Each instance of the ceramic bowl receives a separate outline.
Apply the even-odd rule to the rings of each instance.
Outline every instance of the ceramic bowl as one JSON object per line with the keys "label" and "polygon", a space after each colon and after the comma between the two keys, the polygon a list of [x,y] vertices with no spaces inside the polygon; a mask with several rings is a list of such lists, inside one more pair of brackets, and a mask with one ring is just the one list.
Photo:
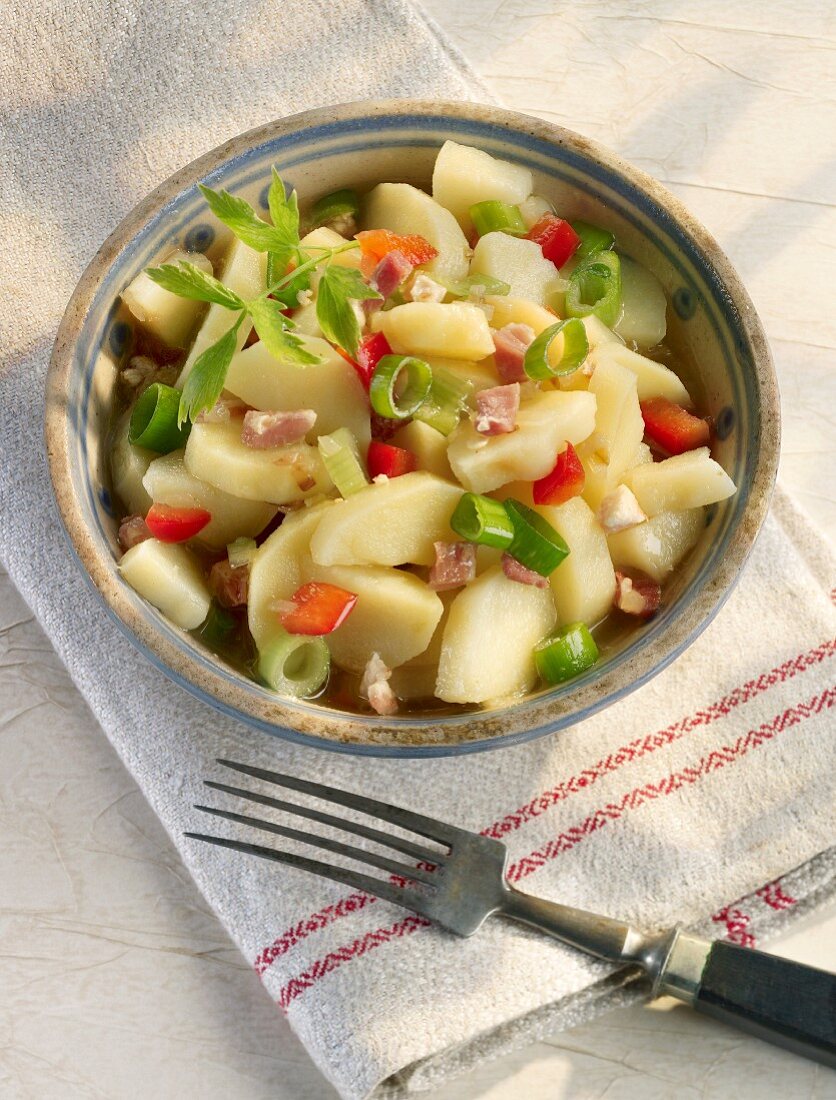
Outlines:
{"label": "ceramic bowl", "polygon": [[[108,238],[84,274],[65,312],[52,357],[46,392],[46,443],[58,510],[80,565],[137,648],[184,688],[245,723],[296,742],[355,753],[414,756],[450,754],[504,746],[563,729],[624,696],[673,661],[707,625],[733,587],[767,511],[780,448],[777,387],[765,337],[750,300],[731,265],[709,234],[655,181],[582,136],[531,117],[475,104],[409,101],[371,101],[312,111],[273,122],[231,140],[173,175],[137,206]],[[670,294],[669,328],[687,348],[686,380],[716,427],[716,457],[738,485],[737,495],[709,510],[702,538],[671,583],[670,598],[658,617],[621,640],[591,670],[567,684],[492,710],[433,717],[376,718],[345,714],[319,704],[284,700],[239,674],[161,616],[121,580],[105,448],[118,369],[131,343],[130,318],[120,306],[119,293],[137,274],[178,243],[191,250],[212,251],[220,227],[210,221],[196,182],[227,188],[264,209],[272,164],[306,201],[341,187],[395,180],[428,186],[436,150],[448,137],[526,166],[534,172],[535,191],[552,199],[563,214],[605,224],[616,233],[620,248],[653,271]]]}

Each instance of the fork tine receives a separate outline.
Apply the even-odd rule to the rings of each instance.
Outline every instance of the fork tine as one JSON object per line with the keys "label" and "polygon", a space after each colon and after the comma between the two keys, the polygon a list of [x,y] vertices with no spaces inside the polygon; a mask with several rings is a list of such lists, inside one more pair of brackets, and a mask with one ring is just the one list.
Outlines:
{"label": "fork tine", "polygon": [[360,811],[370,816],[375,816],[443,844],[452,845],[456,839],[472,835],[466,831],[432,818],[363,796],[285,774],[242,764],[219,757],[216,762],[221,765],[265,781]]}
{"label": "fork tine", "polygon": [[195,804],[195,809],[232,821],[274,833],[285,838],[321,848],[376,867],[407,879],[428,883],[439,882],[431,873],[423,869],[411,867],[378,853],[368,851],[327,837],[306,833],[296,829],[280,825],[258,818],[208,806]]}
{"label": "fork tine", "polygon": [[417,891],[397,886],[390,882],[350,870],[274,849],[250,843],[193,832],[184,832],[186,837],[284,864],[339,882],[420,914],[424,914],[426,898]]}
{"label": "fork tine", "polygon": [[422,861],[438,864],[444,860],[444,853],[434,850],[401,837],[387,834],[364,824],[341,818],[316,810],[242,788],[206,779],[203,784],[212,789],[227,793],[364,837],[382,845],[395,849]]}

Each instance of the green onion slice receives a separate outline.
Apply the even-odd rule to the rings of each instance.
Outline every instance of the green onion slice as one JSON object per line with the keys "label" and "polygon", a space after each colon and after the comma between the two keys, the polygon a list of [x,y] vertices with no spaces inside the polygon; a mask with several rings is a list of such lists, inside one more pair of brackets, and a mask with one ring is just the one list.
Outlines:
{"label": "green onion slice", "polygon": [[[428,363],[415,357],[399,355],[388,355],[381,358],[372,376],[370,387],[370,401],[374,411],[383,417],[393,419],[406,419],[414,415],[422,406],[430,391],[433,380],[433,373]],[[405,385],[401,385],[405,377]]]}
{"label": "green onion slice", "polygon": [[599,656],[599,650],[585,623],[577,622],[563,627],[544,638],[534,648],[534,658],[537,669],[543,680],[550,684],[561,683],[578,675],[595,664]]}
{"label": "green onion slice", "polygon": [[348,216],[356,217],[359,213],[359,199],[357,193],[352,189],[342,189],[322,197],[315,202],[311,210],[311,223],[314,228]]}
{"label": "green onion slice", "polygon": [[[573,373],[586,359],[589,348],[586,330],[582,321],[575,316],[554,324],[542,332],[527,349],[524,360],[524,369],[529,378],[540,381]],[[554,341],[559,335],[562,339],[561,354],[557,363],[553,364],[550,360],[549,352]]]}
{"label": "green onion slice", "polygon": [[474,388],[473,383],[450,369],[443,367],[433,369],[432,385],[424,402],[414,415],[416,419],[420,419],[447,437],[457,427],[462,413]]}
{"label": "green onion slice", "polygon": [[597,253],[583,261],[575,268],[570,277],[565,299],[565,311],[569,317],[584,317],[594,313],[609,328],[619,319],[622,303],[622,289],[620,260],[615,252],[607,251]]}
{"label": "green onion slice", "polygon": [[298,698],[308,698],[320,691],[328,677],[330,666],[330,652],[322,637],[289,634],[283,630],[270,641],[259,654],[258,672],[270,688],[279,693]]}
{"label": "green onion slice", "polygon": [[450,519],[450,525],[454,531],[468,541],[481,545],[505,549],[510,547],[514,538],[514,526],[503,503],[482,495],[467,492],[463,494]]}
{"label": "green onion slice", "polygon": [[575,232],[580,237],[581,241],[574,255],[581,259],[599,252],[612,249],[615,242],[614,234],[610,231],[581,220],[569,222]]}
{"label": "green onion slice", "polygon": [[514,537],[508,552],[522,564],[542,576],[547,577],[555,570],[569,553],[569,548],[564,540],[551,524],[534,510],[513,499],[509,499],[504,503],[514,529]]}
{"label": "green onion slice", "polygon": [[138,398],[130,418],[128,436],[130,443],[163,454],[168,453],[182,446],[188,436],[191,426],[187,421],[182,428],[178,428],[178,412],[182,395],[178,389],[161,383],[153,383]]}
{"label": "green onion slice", "polygon": [[348,429],[343,427],[328,435],[321,435],[318,440],[318,447],[325,466],[331,479],[344,499],[368,485],[368,479],[359,455],[356,441],[353,435]]}
{"label": "green onion slice", "polygon": [[481,295],[493,295],[502,296],[510,294],[511,288],[509,284],[492,276],[480,274],[481,275],[470,275],[460,280],[449,282],[440,281],[446,288],[451,296],[455,298],[469,298],[481,289]]}
{"label": "green onion slice", "polygon": [[469,213],[477,232],[480,237],[492,232],[500,231],[516,236],[525,236],[528,230],[519,208],[516,206],[493,200],[489,200],[477,203],[469,208]]}

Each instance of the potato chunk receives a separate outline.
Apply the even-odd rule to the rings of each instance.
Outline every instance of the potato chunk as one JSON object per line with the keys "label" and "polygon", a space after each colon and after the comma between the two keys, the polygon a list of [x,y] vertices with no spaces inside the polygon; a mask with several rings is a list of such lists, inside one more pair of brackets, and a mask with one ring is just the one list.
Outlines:
{"label": "potato chunk", "polygon": [[[322,249],[333,249],[341,247],[347,243],[346,239],[334,230],[326,226],[321,226],[309,232],[301,239],[300,246],[308,260],[323,256]],[[337,266],[359,269],[361,264],[362,255],[359,247],[338,254],[331,259],[330,263]]]}
{"label": "potato chunk", "polygon": [[443,636],[435,694],[442,700],[453,703],[482,703],[529,691],[534,685],[537,678],[533,655],[533,646],[554,627],[556,616],[551,590],[518,583],[507,578],[500,567],[494,567],[476,578],[453,601]]}
{"label": "potato chunk", "polygon": [[[184,348],[199,316],[205,308],[204,303],[183,298],[161,287],[143,271],[122,291],[122,297],[129,310],[146,329],[155,335],[171,348]],[[167,264],[189,262],[207,274],[212,274],[212,263],[202,253],[191,253],[177,249],[160,262]]]}
{"label": "potato chunk", "polygon": [[317,448],[304,443],[260,450],[248,447],[241,440],[241,421],[233,420],[226,423],[198,423],[193,426],[185,449],[185,467],[191,475],[233,496],[275,504],[288,504],[331,489],[332,485]]}
{"label": "potato chunk", "polygon": [[382,331],[395,352],[423,356],[438,356],[459,360],[476,361],[493,354],[494,346],[486,316],[478,306],[464,302],[445,303],[427,302],[410,302],[373,315],[372,331]]}
{"label": "potato chunk", "polygon": [[587,444],[607,466],[606,482],[608,491],[616,485],[629,466],[644,436],[644,424],[637,393],[636,376],[628,369],[610,361],[606,361],[597,366],[589,384],[589,392],[595,396],[597,403],[594,434]]}
{"label": "potato chunk", "polygon": [[488,275],[510,284],[510,295],[515,298],[527,299],[541,306],[549,305],[551,296],[562,284],[555,266],[543,256],[540,246],[533,241],[514,237],[502,232],[491,232],[480,238],[474,251],[470,267],[471,275]]}
{"label": "potato chunk", "polygon": [[437,155],[433,173],[432,188],[434,200],[452,213],[466,234],[473,228],[468,208],[480,201],[497,200],[513,205],[518,205],[528,198],[533,188],[533,178],[530,169],[494,157],[482,150],[447,140]]}
{"label": "potato chunk", "polygon": [[558,317],[543,306],[525,298],[513,297],[509,295],[487,295],[485,301],[494,308],[490,323],[494,329],[500,329],[510,323],[520,323],[529,325],[536,336],[559,321]]}
{"label": "potato chunk", "polygon": [[660,583],[678,565],[695,543],[704,527],[704,513],[702,507],[690,510],[675,512],[661,512],[646,522],[608,537],[608,544],[613,563],[618,568],[639,569]]}
{"label": "potato chunk", "polygon": [[129,513],[145,515],[152,502],[143,485],[143,479],[150,464],[157,457],[155,452],[130,444],[128,434],[131,414],[129,410],[122,418],[116,428],[111,454],[111,469],[113,489]]}
{"label": "potato chunk", "polygon": [[[257,297],[266,287],[267,253],[256,252],[236,238],[232,243],[224,264],[221,282],[245,300]],[[199,329],[177,382],[178,389],[183,387],[195,361],[207,348],[216,342],[231,328],[236,316],[234,312],[216,304],[211,304]],[[242,348],[252,328],[252,322],[245,316],[238,330],[236,344],[238,351]]]}
{"label": "potato chunk", "polygon": [[127,583],[176,625],[186,630],[196,629],[203,622],[210,608],[211,598],[198,562],[190,552],[182,545],[159,542],[155,539],[148,539],[128,550],[121,559],[118,568]]}
{"label": "potato chunk", "polygon": [[398,565],[408,563],[430,565],[435,561],[433,541],[454,541],[457,537],[449,526],[449,519],[461,496],[461,489],[453,484],[424,471],[416,471],[387,481],[373,484],[338,503],[323,519],[311,540],[311,553],[315,563],[323,565]]}
{"label": "potato chunk", "polygon": [[540,505],[535,508],[561,535],[569,547],[570,553],[549,577],[560,625],[581,620],[591,626],[601,620],[610,611],[615,590],[615,575],[605,535],[590,508],[583,499],[577,497],[557,506]]}
{"label": "potato chunk", "polygon": [[279,631],[281,625],[277,613],[270,605],[277,600],[288,600],[311,576],[310,540],[326,511],[334,506],[334,501],[325,501],[316,505],[290,513],[275,532],[270,535],[258,550],[251,565],[248,604],[248,618],[249,628],[258,648],[262,649]]}
{"label": "potato chunk", "polygon": [[347,427],[363,451],[370,441],[370,422],[368,398],[354,368],[324,340],[303,336],[304,347],[322,359],[320,364],[300,366],[280,361],[272,356],[260,340],[234,356],[229,368],[225,385],[228,390],[256,409],[293,411],[302,407],[316,411],[317,419],[307,438],[313,443],[319,435],[331,433],[341,427]]}
{"label": "potato chunk", "polygon": [[719,464],[710,457],[709,448],[703,447],[661,461],[637,466],[625,473],[624,482],[632,490],[644,512],[651,517],[665,511],[682,511],[721,501],[729,497],[736,491],[734,483]]}
{"label": "potato chunk", "polygon": [[675,372],[669,368],[631,350],[619,342],[610,342],[604,343],[599,341],[591,351],[589,358],[590,365],[596,367],[602,363],[614,363],[630,370],[636,375],[638,398],[642,401],[658,396],[662,396],[689,409],[693,403],[686,388]]}
{"label": "potato chunk", "polygon": [[595,398],[587,392],[536,391],[534,395],[521,402],[515,432],[488,437],[477,432],[472,422],[464,421],[451,435],[447,454],[453,471],[464,486],[474,492],[485,493],[514,481],[532,481],[544,476],[552,470],[557,455],[567,442],[578,443],[589,435],[595,424]]}
{"label": "potato chunk", "polygon": [[438,252],[438,257],[421,267],[434,277],[446,281],[455,282],[467,276],[469,250],[467,240],[453,215],[424,192],[406,183],[381,183],[367,195],[364,206],[363,227],[367,229],[386,229],[402,235],[417,234],[425,238]]}
{"label": "potato chunk", "polygon": [[616,332],[627,342],[633,341],[640,347],[649,348],[661,342],[665,338],[667,300],[660,282],[649,270],[627,257],[621,256],[622,292],[622,312],[614,327]]}
{"label": "potato chunk", "polygon": [[392,568],[379,566],[336,566],[326,567],[313,565],[309,579],[324,581],[355,593],[358,601],[344,623],[326,638],[334,663],[349,671],[362,672],[373,653],[377,652],[388,667],[393,669],[421,653],[428,647],[443,611],[442,600],[428,585],[413,574]]}
{"label": "potato chunk", "polygon": [[447,456],[448,439],[441,432],[419,420],[413,420],[397,431],[390,442],[395,446],[408,450],[417,457],[419,470],[425,470],[443,479],[452,479],[452,473]]}
{"label": "potato chunk", "polygon": [[238,537],[254,537],[269,523],[276,513],[275,506],[263,502],[236,497],[196,478],[186,468],[182,449],[154,459],[150,464],[143,480],[143,486],[153,502],[178,507],[199,507],[211,512],[212,519],[198,536],[200,541],[213,548],[223,548]]}

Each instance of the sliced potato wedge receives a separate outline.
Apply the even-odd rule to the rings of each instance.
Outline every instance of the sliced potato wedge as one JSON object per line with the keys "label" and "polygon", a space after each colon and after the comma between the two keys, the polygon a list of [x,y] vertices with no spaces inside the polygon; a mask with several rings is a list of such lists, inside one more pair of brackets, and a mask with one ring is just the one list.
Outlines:
{"label": "sliced potato wedge", "polygon": [[533,654],[533,646],[554,627],[556,616],[551,590],[518,583],[507,578],[500,567],[494,567],[479,576],[457,595],[451,606],[443,637],[435,694],[444,701],[455,703],[482,703],[518,694],[531,689],[537,680]]}
{"label": "sliced potato wedge", "polygon": [[485,299],[486,303],[493,307],[493,313],[491,317],[491,326],[496,329],[502,329],[506,324],[517,323],[525,324],[532,328],[536,336],[560,320],[555,314],[545,307],[527,299],[508,295],[488,295]]}
{"label": "sliced potato wedge", "polygon": [[[334,230],[326,226],[321,226],[311,231],[301,239],[300,246],[307,259],[314,259],[323,255],[322,249],[336,249],[346,244],[347,240]],[[361,264],[362,255],[359,248],[354,248],[333,256],[329,263],[338,266],[359,269]]]}
{"label": "sliced potato wedge", "polygon": [[590,364],[595,367],[604,362],[614,363],[630,370],[636,375],[638,397],[641,402],[659,395],[690,409],[693,403],[686,388],[675,372],[669,368],[631,350],[619,342],[598,342],[590,354]]}
{"label": "sliced potato wedge", "polygon": [[514,237],[502,232],[491,232],[480,238],[474,251],[470,267],[471,275],[489,275],[510,285],[510,296],[519,299],[527,299],[541,306],[549,305],[552,296],[562,284],[557,271],[553,264],[543,256],[540,246],[533,241]]}
{"label": "sliced potato wedge", "polygon": [[392,438],[391,443],[416,455],[419,470],[425,470],[443,479],[452,479],[452,473],[447,456],[448,438],[429,425],[419,420],[413,420],[397,431]]}
{"label": "sliced potato wedge", "polygon": [[[122,297],[129,310],[146,329],[172,348],[184,348],[199,316],[205,309],[205,303],[183,298],[161,287],[143,271],[122,291]],[[205,255],[177,249],[160,262],[167,264],[190,263],[205,273],[212,274],[212,264]]]}
{"label": "sliced potato wedge", "polygon": [[150,463],[158,456],[154,452],[131,444],[128,437],[130,409],[121,419],[115,430],[110,458],[113,489],[129,513],[134,514],[145,515],[152,502],[142,482]]}
{"label": "sliced potato wedge", "polygon": [[322,520],[311,540],[311,555],[316,563],[322,565],[382,565],[395,566],[407,563],[430,565],[435,561],[433,541],[454,541],[457,537],[449,526],[449,519],[462,494],[459,487],[427,472],[416,471],[387,481],[373,484],[338,503]]}
{"label": "sliced potato wedge", "polygon": [[709,449],[704,447],[657,462],[636,466],[625,474],[623,481],[632,490],[644,512],[650,517],[662,512],[688,510],[724,500],[736,492],[734,483],[719,464],[711,458]]}
{"label": "sliced potato wedge", "polygon": [[571,551],[549,578],[559,621],[562,625],[580,620],[591,626],[604,618],[611,608],[616,585],[614,571],[605,535],[588,504],[579,496],[557,506],[540,505],[535,508],[561,535]]}
{"label": "sliced potato wedge", "polygon": [[479,149],[447,140],[436,157],[433,175],[432,190],[435,201],[452,213],[466,235],[473,228],[469,212],[471,206],[481,201],[497,200],[513,205],[518,205],[528,198],[533,188],[533,178],[530,169],[494,157]]}
{"label": "sliced potato wedge", "polygon": [[365,197],[363,224],[366,229],[386,229],[402,235],[417,234],[425,238],[438,252],[438,256],[422,267],[430,274],[444,281],[455,282],[467,276],[469,250],[466,237],[452,214],[420,189],[404,183],[381,183]]}
{"label": "sliced potato wedge", "polygon": [[248,618],[249,628],[258,648],[262,649],[279,632],[281,625],[277,613],[270,605],[277,600],[288,600],[311,576],[310,539],[324,515],[334,504],[333,500],[324,502],[289,513],[276,531],[271,534],[259,548],[251,565],[248,600]]}
{"label": "sliced potato wedge", "polygon": [[439,303],[433,302],[410,302],[373,315],[371,330],[383,332],[394,352],[420,356],[439,356],[457,360],[476,361],[493,354],[494,346],[486,316],[478,306],[464,302]]}
{"label": "sliced potato wedge", "polygon": [[595,421],[595,398],[587,392],[536,391],[532,396],[521,402],[515,432],[488,437],[478,433],[470,420],[463,422],[451,435],[447,454],[452,468],[462,485],[474,492],[485,493],[514,481],[533,481],[552,471],[557,455],[567,442],[578,443],[592,432]]}
{"label": "sliced potato wedge", "polygon": [[614,327],[616,332],[627,342],[634,342],[640,347],[649,348],[661,342],[665,338],[667,301],[665,293],[659,281],[649,270],[628,257],[621,256],[622,296],[622,312]]}
{"label": "sliced potato wedge", "polygon": [[680,562],[697,541],[704,527],[704,512],[702,507],[690,510],[675,512],[661,512],[644,523],[609,536],[607,541],[615,568],[640,570],[659,582],[663,581]]}
{"label": "sliced potato wedge", "polygon": [[[225,259],[220,279],[222,283],[245,300],[257,297],[266,287],[267,253],[257,252],[235,238]],[[219,305],[211,304],[199,328],[177,382],[177,387],[182,388],[197,358],[209,347],[220,339],[233,325],[237,314]],[[245,316],[238,330],[236,344],[238,351],[242,348],[252,329],[252,322]]]}
{"label": "sliced potato wedge", "polygon": [[191,475],[235,497],[275,504],[287,504],[330,491],[333,487],[317,448],[305,443],[261,450],[248,447],[241,440],[241,421],[233,420],[226,423],[198,423],[193,426],[187,442],[184,459],[186,468]]}
{"label": "sliced potato wedge", "polygon": [[276,360],[260,341],[233,356],[226,378],[226,389],[256,409],[293,411],[303,407],[316,411],[317,419],[307,438],[313,443],[319,435],[331,433],[341,427],[348,427],[363,452],[370,441],[370,422],[368,398],[354,368],[323,339],[303,337],[302,342],[307,349],[322,359],[321,364],[301,366]]}
{"label": "sliced potato wedge", "polygon": [[630,370],[612,361],[604,361],[597,366],[589,384],[589,392],[595,396],[597,402],[594,435],[590,441],[597,454],[608,465],[607,476],[608,489],[614,487],[628,467],[644,436],[644,424],[638,400],[636,377]]}
{"label": "sliced potato wedge", "polygon": [[310,578],[333,584],[357,595],[357,602],[343,624],[325,638],[335,664],[350,671],[362,672],[373,653],[377,652],[388,667],[394,669],[427,649],[443,611],[443,605],[438,595],[423,581],[409,572],[382,566],[324,566],[313,565]]}
{"label": "sliced potato wedge", "polygon": [[176,625],[185,630],[195,629],[203,622],[209,612],[211,597],[197,559],[183,545],[159,542],[155,539],[147,539],[127,551],[120,560],[118,568],[127,583]]}
{"label": "sliced potato wedge", "polygon": [[153,502],[178,507],[199,507],[211,512],[212,519],[200,533],[199,541],[214,548],[223,548],[239,537],[253,537],[262,531],[276,513],[276,506],[264,502],[236,497],[194,477],[186,468],[183,449],[155,458],[149,465],[143,480],[143,487]]}

